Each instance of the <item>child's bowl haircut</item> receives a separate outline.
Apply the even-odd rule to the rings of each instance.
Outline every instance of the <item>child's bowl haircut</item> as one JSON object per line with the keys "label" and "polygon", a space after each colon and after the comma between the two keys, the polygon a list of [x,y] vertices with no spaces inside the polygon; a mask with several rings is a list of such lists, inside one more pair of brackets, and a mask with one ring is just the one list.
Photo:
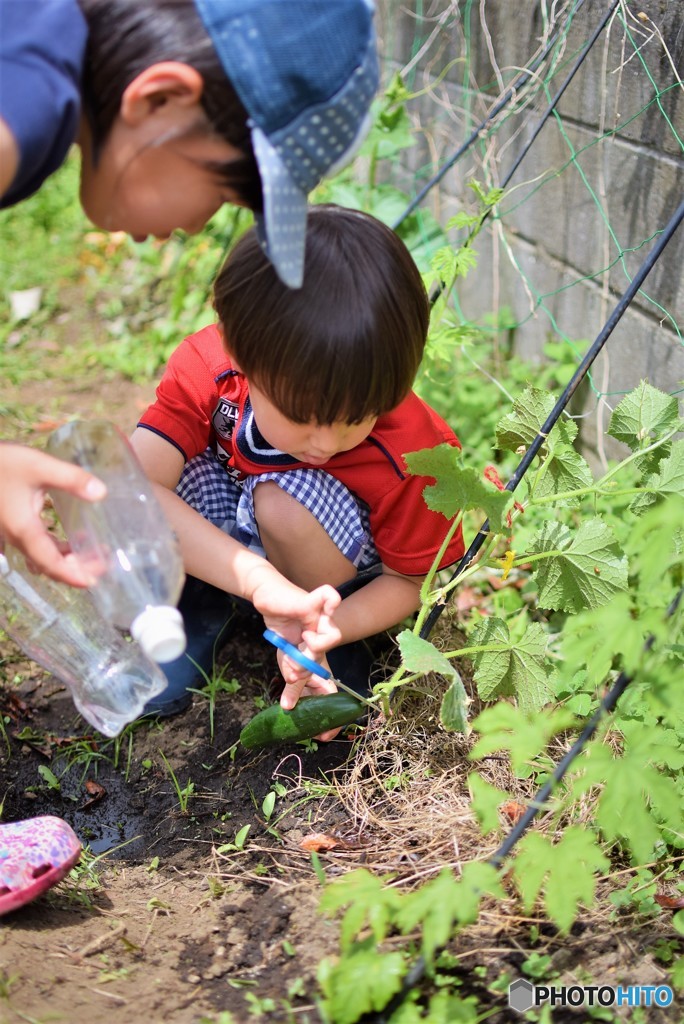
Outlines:
{"label": "child's bowl haircut", "polygon": [[429,324],[429,304],[422,278],[405,245],[391,229],[368,214],[331,205],[311,206],[308,217],[303,286],[293,291],[280,281],[252,229],[238,241],[219,273],[214,290],[214,303],[229,351],[244,374],[260,388],[286,417],[296,423],[357,423],[395,408],[409,394],[422,358]]}

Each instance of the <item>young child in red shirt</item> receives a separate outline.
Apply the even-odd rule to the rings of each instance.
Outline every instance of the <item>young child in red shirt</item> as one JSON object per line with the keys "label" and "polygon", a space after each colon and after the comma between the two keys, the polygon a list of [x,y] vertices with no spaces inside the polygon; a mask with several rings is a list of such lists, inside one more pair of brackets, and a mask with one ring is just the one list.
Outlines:
{"label": "young child in red shirt", "polygon": [[[214,285],[214,305],[220,321],[185,339],[173,354],[157,391],[157,400],[141,418],[132,442],[149,476],[177,493],[199,514],[171,520],[179,533],[188,573],[221,588],[222,539],[226,533],[267,558],[287,579],[308,590],[329,582],[344,595],[329,624],[308,641],[319,661],[327,651],[351,645],[395,625],[418,609],[420,586],[448,530],[446,518],[428,509],[421,495],[427,480],[407,473],[403,454],[444,443],[460,446],[451,428],[411,390],[425,348],[430,305],[419,272],[400,238],[371,215],[333,206],[313,206],[308,216],[303,286],[288,290],[272,269],[253,230],[233,248]],[[310,692],[332,688],[279,654],[286,687],[280,704],[292,708],[305,688]],[[441,567],[453,564],[464,552],[460,530],[448,547]],[[330,655],[333,673],[345,679],[344,667]]]}

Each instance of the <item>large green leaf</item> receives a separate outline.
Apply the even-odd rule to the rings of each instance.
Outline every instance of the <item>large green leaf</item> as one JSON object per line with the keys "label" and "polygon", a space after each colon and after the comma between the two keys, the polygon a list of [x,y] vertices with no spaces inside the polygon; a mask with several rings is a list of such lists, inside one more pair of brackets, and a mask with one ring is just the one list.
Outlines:
{"label": "large green leaf", "polygon": [[484,836],[496,829],[500,828],[499,809],[503,803],[510,799],[509,794],[490,783],[477,772],[471,772],[468,776],[468,783],[472,799],[472,805]]}
{"label": "large green leaf", "polygon": [[525,776],[527,766],[545,749],[551,737],[570,728],[575,722],[574,716],[564,708],[549,708],[536,712],[525,712],[503,700],[481,711],[473,723],[473,727],[481,736],[469,756],[474,761],[502,750],[509,751],[514,773]]}
{"label": "large green leaf", "polygon": [[593,834],[577,825],[566,829],[557,844],[536,832],[531,832],[521,840],[513,868],[513,872],[527,911],[531,910],[538,896],[543,892],[544,903],[547,913],[563,932],[567,932],[573,923],[579,904],[590,906],[593,901],[596,883],[596,871],[606,871],[610,862],[597,845]]}
{"label": "large green leaf", "polygon": [[403,667],[414,673],[425,673],[434,672],[452,681],[443,699],[440,712],[440,718],[444,727],[450,731],[467,732],[467,708],[470,702],[465,690],[459,673],[454,665],[428,641],[416,635],[408,629],[398,634],[397,641],[401,652]]}
{"label": "large green leaf", "polygon": [[403,455],[410,473],[435,478],[435,484],[426,486],[423,492],[424,500],[429,508],[451,519],[460,511],[479,508],[484,512],[496,532],[503,530],[503,517],[514,499],[509,492],[499,490],[485,481],[473,468],[464,468],[459,465],[461,452],[447,443],[438,446]]}
{"label": "large green leaf", "polygon": [[542,607],[577,612],[585,608],[595,608],[608,603],[614,595],[627,589],[627,559],[617,543],[610,528],[599,517],[582,522],[575,531],[557,522],[547,522],[532,543],[530,554],[549,552],[549,557],[535,563],[533,568],[539,589],[539,603]]}
{"label": "large green leaf", "polygon": [[647,476],[641,485],[650,489],[649,493],[638,495],[630,505],[630,509],[637,514],[641,514],[658,501],[673,495],[684,495],[684,441],[680,440],[674,443],[667,457],[660,461],[656,472]]}
{"label": "large green leaf", "polygon": [[332,969],[326,964],[319,969],[319,979],[325,993],[329,1019],[338,1024],[354,1024],[367,1014],[382,1010],[401,987],[401,982],[406,970],[403,955],[397,952],[381,953],[371,940],[358,945],[344,956]]}
{"label": "large green leaf", "polygon": [[472,655],[476,669],[475,678],[480,696],[488,702],[502,696],[515,696],[523,710],[535,710],[548,703],[552,695],[552,671],[546,660],[547,637],[539,623],[531,623],[520,640],[512,641],[506,622],[501,619],[494,617],[481,620],[469,636],[469,646],[490,645],[489,649]]}
{"label": "large green leaf", "polygon": [[679,418],[678,402],[676,397],[665,394],[643,380],[639,386],[622,400],[612,414],[608,430],[609,435],[626,444],[634,451],[648,446],[653,441],[663,436],[676,426]]}
{"label": "large green leaf", "polygon": [[576,791],[583,791],[593,784],[602,787],[595,818],[597,823],[608,840],[620,839],[628,844],[639,863],[646,863],[654,857],[658,843],[662,840],[661,825],[669,826],[675,834],[681,834],[681,824],[684,817],[684,802],[674,779],[661,769],[663,765],[681,770],[681,753],[675,745],[674,733],[667,743],[659,726],[647,726],[639,722],[633,733],[633,741],[626,743],[624,754],[616,759],[611,748],[601,744],[592,744],[585,766],[585,775],[577,782]]}
{"label": "large green leaf", "polygon": [[360,868],[348,873],[331,885],[324,889],[319,907],[329,915],[346,907],[340,931],[340,940],[343,951],[352,948],[357,935],[366,927],[370,927],[376,943],[382,942],[388,931],[392,914],[400,899],[400,894],[385,885],[387,879],[378,877],[365,869]]}
{"label": "large green leaf", "polygon": [[[566,443],[560,443],[554,446],[553,451],[545,460],[544,469],[538,485],[534,487],[533,498],[543,498],[569,491],[578,490],[592,486],[593,476],[589,466],[582,456]],[[559,504],[574,506],[579,500],[570,498],[562,500]]]}
{"label": "large green leaf", "polygon": [[[537,435],[554,407],[555,399],[549,392],[528,386],[514,404],[513,412],[503,417],[496,426],[496,443],[498,448],[506,450],[517,451],[521,446],[527,449]],[[547,447],[560,443],[570,446],[577,433],[577,427],[573,420],[561,419],[556,425],[547,443]]]}
{"label": "large green leaf", "polygon": [[440,710],[440,720],[446,730],[463,733],[468,732],[468,722],[467,709],[470,702],[459,674],[451,685],[443,698]]}
{"label": "large green leaf", "polygon": [[459,679],[459,674],[452,662],[448,659],[429,641],[418,636],[409,629],[404,629],[396,638],[401,654],[403,666],[410,672],[426,674],[432,672],[439,674],[452,681]]}

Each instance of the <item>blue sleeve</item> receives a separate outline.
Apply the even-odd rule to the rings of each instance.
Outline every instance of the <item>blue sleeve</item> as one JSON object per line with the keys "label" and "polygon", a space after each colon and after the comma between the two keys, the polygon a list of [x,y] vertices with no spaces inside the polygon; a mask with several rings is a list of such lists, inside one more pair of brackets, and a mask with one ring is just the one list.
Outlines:
{"label": "blue sleeve", "polygon": [[81,78],[87,35],[86,24],[76,0],[0,0],[0,116],[6,122],[18,145],[20,160],[15,180],[0,201],[0,206],[10,206],[34,193],[47,177],[61,165],[78,133],[81,104]]}

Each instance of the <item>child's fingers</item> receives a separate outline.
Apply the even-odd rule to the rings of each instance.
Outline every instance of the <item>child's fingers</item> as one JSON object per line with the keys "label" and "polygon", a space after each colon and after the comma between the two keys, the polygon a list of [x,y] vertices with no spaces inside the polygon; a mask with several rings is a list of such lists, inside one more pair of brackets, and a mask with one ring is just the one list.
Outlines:
{"label": "child's fingers", "polygon": [[285,686],[281,695],[280,704],[284,710],[292,710],[302,695],[319,695],[337,692],[333,681],[310,673],[284,654],[279,661],[282,675],[285,681]]}
{"label": "child's fingers", "polygon": [[319,676],[312,674],[305,682],[301,692],[302,695],[313,696],[320,696],[335,693],[337,692],[337,687],[335,683],[332,679],[325,679]]}
{"label": "child's fingers", "polygon": [[341,726],[339,728],[325,732],[314,737],[314,739],[324,742],[329,742],[337,736],[341,730]]}
{"label": "child's fingers", "polygon": [[311,652],[314,658],[323,654],[341,643],[342,639],[342,634],[332,619],[326,616],[321,616],[318,623],[316,630],[304,630],[302,634],[302,639]]}

